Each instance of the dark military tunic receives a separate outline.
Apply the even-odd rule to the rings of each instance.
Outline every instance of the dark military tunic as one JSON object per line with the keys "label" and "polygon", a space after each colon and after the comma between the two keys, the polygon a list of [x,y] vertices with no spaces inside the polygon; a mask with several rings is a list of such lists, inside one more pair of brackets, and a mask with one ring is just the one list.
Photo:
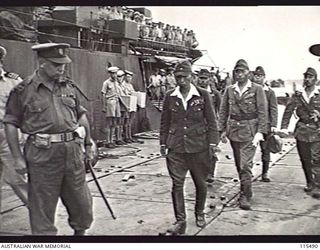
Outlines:
{"label": "dark military tunic", "polygon": [[290,99],[287,105],[283,115],[281,126],[282,129],[287,129],[289,125],[291,116],[295,110],[295,112],[299,119],[297,123],[294,131],[294,135],[297,141],[297,147],[303,170],[305,174],[307,185],[314,185],[320,188],[320,122],[313,119],[310,116],[313,110],[320,112],[320,89],[316,88],[309,98],[306,95],[305,91],[296,91]]}
{"label": "dark military tunic", "polygon": [[252,195],[251,190],[251,182],[253,159],[256,148],[253,146],[252,141],[255,135],[259,132],[263,134],[267,132],[267,113],[266,98],[262,87],[248,80],[248,82],[244,88],[241,96],[238,89],[239,88],[237,83],[227,88],[223,97],[219,115],[219,128],[221,132],[226,131],[227,136],[230,140],[233,151],[235,162],[241,183],[241,190],[250,199]]}

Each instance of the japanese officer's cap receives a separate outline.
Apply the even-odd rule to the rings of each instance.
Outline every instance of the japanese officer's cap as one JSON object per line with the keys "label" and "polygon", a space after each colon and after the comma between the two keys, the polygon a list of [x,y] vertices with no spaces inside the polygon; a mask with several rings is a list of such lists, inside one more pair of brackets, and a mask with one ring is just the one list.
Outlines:
{"label": "japanese officer's cap", "polygon": [[239,59],[236,63],[235,68],[234,66],[235,71],[237,69],[244,69],[249,70],[249,68],[247,62],[243,59]]}
{"label": "japanese officer's cap", "polygon": [[68,57],[67,52],[67,48],[71,47],[70,46],[69,44],[65,43],[42,43],[44,44],[40,44],[32,46],[32,50],[36,51],[39,57],[42,57],[52,62],[60,64],[65,64],[70,63],[73,61]]}
{"label": "japanese officer's cap", "polygon": [[265,72],[263,67],[262,66],[258,66],[253,73],[257,75],[265,75]]}
{"label": "japanese officer's cap", "polygon": [[304,75],[308,75],[317,76],[317,73],[315,69],[311,67],[308,67],[305,73],[304,74]]}
{"label": "japanese officer's cap", "polygon": [[191,61],[185,60],[182,61],[176,64],[175,68],[174,73],[176,76],[187,76],[191,74],[192,72],[192,66],[190,62]]}

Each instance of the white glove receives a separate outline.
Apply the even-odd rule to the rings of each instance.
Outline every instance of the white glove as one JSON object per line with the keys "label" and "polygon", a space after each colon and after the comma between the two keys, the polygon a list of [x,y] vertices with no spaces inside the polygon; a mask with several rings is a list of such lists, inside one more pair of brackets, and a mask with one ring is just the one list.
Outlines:
{"label": "white glove", "polygon": [[271,127],[271,131],[272,133],[276,133],[280,131],[275,127]]}
{"label": "white glove", "polygon": [[252,144],[256,147],[258,146],[259,142],[264,140],[263,138],[263,134],[259,132],[257,132],[254,137],[253,142],[252,140]]}
{"label": "white glove", "polygon": [[286,135],[289,135],[289,133],[288,129],[281,129],[280,132]]}

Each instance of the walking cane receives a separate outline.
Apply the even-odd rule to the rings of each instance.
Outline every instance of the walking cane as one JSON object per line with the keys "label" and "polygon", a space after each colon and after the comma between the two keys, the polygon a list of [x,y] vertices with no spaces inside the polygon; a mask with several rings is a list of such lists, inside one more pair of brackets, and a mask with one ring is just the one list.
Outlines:
{"label": "walking cane", "polygon": [[107,207],[110,212],[113,219],[117,219],[116,218],[106,198],[101,187],[95,174],[93,169],[92,164],[90,160],[86,160],[86,163],[90,171],[98,189]]}

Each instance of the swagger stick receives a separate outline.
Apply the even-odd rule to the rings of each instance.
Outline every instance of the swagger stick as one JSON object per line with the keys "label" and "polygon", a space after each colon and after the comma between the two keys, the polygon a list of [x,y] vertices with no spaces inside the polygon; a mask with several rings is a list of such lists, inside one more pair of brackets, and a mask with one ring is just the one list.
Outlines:
{"label": "swagger stick", "polygon": [[110,212],[113,219],[117,219],[116,218],[103,192],[103,190],[102,190],[97,178],[95,174],[92,166],[91,161],[87,160],[86,163],[90,171],[98,189],[107,207]]}

